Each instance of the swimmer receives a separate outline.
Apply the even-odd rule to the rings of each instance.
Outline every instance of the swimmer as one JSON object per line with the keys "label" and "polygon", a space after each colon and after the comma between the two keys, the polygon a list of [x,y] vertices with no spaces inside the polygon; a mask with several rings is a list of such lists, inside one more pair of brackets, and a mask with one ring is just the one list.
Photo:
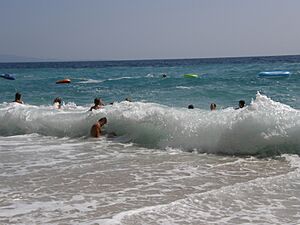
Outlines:
{"label": "swimmer", "polygon": [[194,109],[194,106],[193,105],[189,105],[188,108],[189,109]]}
{"label": "swimmer", "polygon": [[239,108],[236,109],[238,109],[243,108],[245,105],[245,101],[244,100],[240,100],[239,103]]}
{"label": "swimmer", "polygon": [[107,119],[108,118],[104,117],[100,119],[91,127],[90,134],[92,137],[96,137],[97,138],[101,136],[102,134],[101,128],[107,123]]}
{"label": "swimmer", "polygon": [[125,101],[132,102],[132,99],[129,97],[125,98]]}
{"label": "swimmer", "polygon": [[15,95],[15,99],[14,102],[21,104],[23,104],[23,101],[21,99],[21,95],[18,91]]}
{"label": "swimmer", "polygon": [[211,103],[210,107],[211,111],[216,110],[216,104],[215,103]]}
{"label": "swimmer", "polygon": [[92,111],[93,109],[96,110],[102,108],[103,105],[104,107],[104,104],[100,98],[95,98],[94,101],[94,106],[91,107],[89,111]]}
{"label": "swimmer", "polygon": [[61,107],[62,101],[60,97],[56,97],[58,98],[55,98],[53,102],[53,106],[58,109],[62,108]]}

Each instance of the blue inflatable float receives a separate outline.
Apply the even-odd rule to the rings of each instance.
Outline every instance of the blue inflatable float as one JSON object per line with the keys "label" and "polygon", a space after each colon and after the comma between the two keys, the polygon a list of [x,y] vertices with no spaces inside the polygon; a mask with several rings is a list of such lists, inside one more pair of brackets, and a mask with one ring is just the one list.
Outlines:
{"label": "blue inflatable float", "polygon": [[261,72],[257,75],[260,77],[287,77],[291,75],[292,74],[288,71],[267,71],[265,72]]}
{"label": "blue inflatable float", "polygon": [[13,74],[1,74],[0,77],[4,78],[5,79],[11,80],[15,80],[15,75]]}

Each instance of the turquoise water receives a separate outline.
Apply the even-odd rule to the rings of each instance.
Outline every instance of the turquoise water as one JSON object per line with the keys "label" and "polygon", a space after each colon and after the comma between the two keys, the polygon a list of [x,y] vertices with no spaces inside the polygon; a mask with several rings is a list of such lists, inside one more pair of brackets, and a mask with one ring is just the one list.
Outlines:
{"label": "turquoise water", "polygon": [[[265,60],[265,58],[246,58],[242,60],[234,59],[217,59],[207,62],[203,60],[149,61],[142,61],[116,62],[112,65],[107,62],[99,62],[83,63],[77,62],[56,64],[54,63],[13,65],[0,67],[0,73],[14,73],[17,77],[16,81],[1,80],[0,85],[1,93],[0,102],[10,102],[14,97],[16,91],[22,92],[24,101],[29,104],[42,105],[50,104],[55,97],[60,96],[66,102],[73,102],[78,105],[92,104],[94,97],[100,97],[106,102],[123,101],[127,96],[136,101],[151,102],[163,104],[168,106],[185,107],[190,104],[203,109],[208,109],[211,102],[215,102],[220,108],[235,106],[240,99],[244,99],[248,104],[258,91],[275,100],[297,108],[300,102],[299,97],[299,75],[300,58],[295,57],[290,60],[290,58],[279,57],[271,60]],[[281,78],[273,79],[256,77],[260,71],[277,71],[275,70],[289,71],[293,74],[288,78]],[[67,85],[55,85],[56,81],[64,78],[72,79],[72,83]],[[199,79],[187,79],[182,76],[187,73],[199,74]],[[166,74],[168,78],[162,78],[162,74]]]}

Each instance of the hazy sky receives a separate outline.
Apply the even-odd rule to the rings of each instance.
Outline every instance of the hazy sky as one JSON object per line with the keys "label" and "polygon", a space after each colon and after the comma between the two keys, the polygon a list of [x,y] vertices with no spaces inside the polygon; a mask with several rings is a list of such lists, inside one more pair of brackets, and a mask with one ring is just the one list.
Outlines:
{"label": "hazy sky", "polygon": [[300,0],[0,0],[0,54],[7,54],[39,58],[46,58],[62,60],[99,60],[122,59],[186,58],[238,56],[277,55],[300,54]]}

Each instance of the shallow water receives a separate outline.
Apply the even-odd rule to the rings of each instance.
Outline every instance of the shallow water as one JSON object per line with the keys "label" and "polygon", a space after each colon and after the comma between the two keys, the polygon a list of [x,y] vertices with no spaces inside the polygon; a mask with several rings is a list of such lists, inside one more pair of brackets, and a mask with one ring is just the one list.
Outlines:
{"label": "shallow water", "polygon": [[294,155],[286,155],[276,158],[237,157],[194,153],[187,153],[180,150],[168,149],[164,151],[160,150],[142,148],[130,143],[121,143],[103,138],[99,140],[44,137],[33,134],[0,138],[1,185],[0,220],[1,224],[208,224],[293,224],[300,220],[299,210],[300,204],[300,190],[299,157]]}

